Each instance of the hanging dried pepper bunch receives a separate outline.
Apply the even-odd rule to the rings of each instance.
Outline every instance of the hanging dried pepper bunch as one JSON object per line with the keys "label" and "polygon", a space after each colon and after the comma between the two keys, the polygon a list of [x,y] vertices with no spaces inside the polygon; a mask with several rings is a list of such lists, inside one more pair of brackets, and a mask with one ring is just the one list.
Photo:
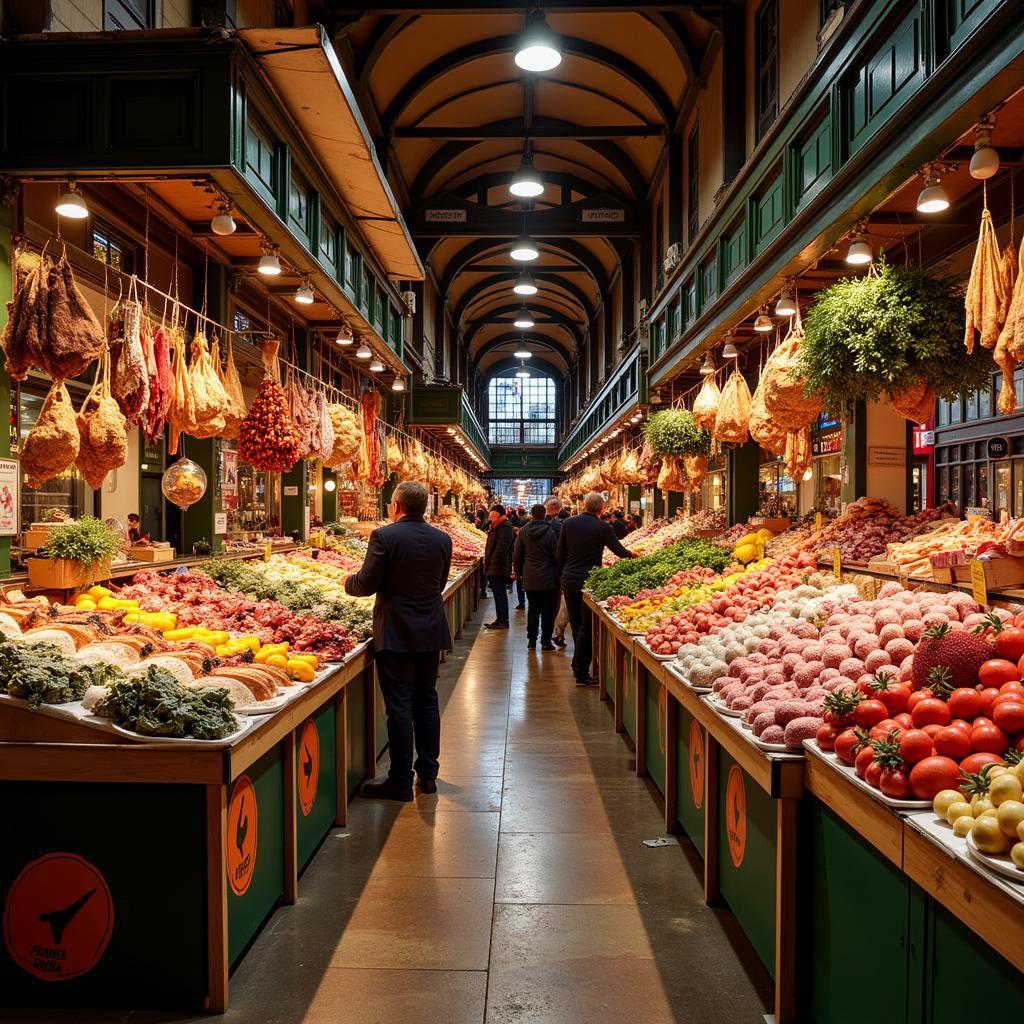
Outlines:
{"label": "hanging dried pepper bunch", "polygon": [[269,376],[264,378],[256,397],[239,431],[239,458],[260,471],[289,472],[298,460],[301,443],[295,426],[290,417],[287,398],[279,384]]}

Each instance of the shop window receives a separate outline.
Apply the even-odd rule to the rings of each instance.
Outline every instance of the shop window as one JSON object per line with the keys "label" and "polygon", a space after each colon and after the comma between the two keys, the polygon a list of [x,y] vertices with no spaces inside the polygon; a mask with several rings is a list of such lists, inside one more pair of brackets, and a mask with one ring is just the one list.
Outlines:
{"label": "shop window", "polygon": [[697,236],[699,226],[699,122],[695,122],[688,137],[687,146],[687,200],[688,240],[691,244]]}
{"label": "shop window", "polygon": [[104,223],[94,218],[92,222],[92,255],[98,260],[106,264],[113,269],[126,274],[133,274],[135,266],[135,248],[129,241],[112,230]]}
{"label": "shop window", "polygon": [[321,216],[318,244],[320,261],[338,272],[338,230],[336,225],[329,217]]}
{"label": "shop window", "polygon": [[289,192],[289,222],[294,229],[306,239],[310,238],[310,213],[312,205],[312,193],[304,181],[297,177],[293,176],[290,183]]}
{"label": "shop window", "polygon": [[[993,416],[992,394],[990,389],[984,389],[978,394],[979,404],[979,419],[985,419]],[[1024,384],[1024,377],[1022,377],[1022,384]]]}
{"label": "shop window", "polygon": [[840,512],[841,498],[841,456],[837,453],[814,458],[813,463],[813,470],[815,493],[815,508],[836,513]]}
{"label": "shop window", "polygon": [[488,386],[488,408],[489,442],[493,444],[554,444],[557,409],[555,382],[550,377],[536,375],[528,378],[516,378],[512,369],[490,379]]}
{"label": "shop window", "polygon": [[103,0],[103,31],[121,31],[156,28],[156,7],[155,0]]}
{"label": "shop window", "polygon": [[755,25],[755,101],[756,135],[759,142],[775,120],[778,110],[778,80],[779,58],[778,21],[778,0],[765,0],[757,10]]}
{"label": "shop window", "polygon": [[254,183],[265,198],[273,202],[276,192],[276,174],[275,145],[271,135],[251,117],[246,122],[245,143],[246,167],[247,176]]}

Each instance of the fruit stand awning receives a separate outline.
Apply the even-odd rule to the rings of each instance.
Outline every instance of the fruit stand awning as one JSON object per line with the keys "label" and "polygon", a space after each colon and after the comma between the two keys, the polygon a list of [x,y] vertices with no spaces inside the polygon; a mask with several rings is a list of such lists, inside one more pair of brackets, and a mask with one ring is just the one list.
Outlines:
{"label": "fruit stand awning", "polygon": [[387,274],[394,280],[421,280],[425,272],[385,174],[377,158],[371,138],[351,88],[321,26],[284,29],[244,29],[237,32],[265,78],[283,102],[313,154],[346,203],[350,213]]}

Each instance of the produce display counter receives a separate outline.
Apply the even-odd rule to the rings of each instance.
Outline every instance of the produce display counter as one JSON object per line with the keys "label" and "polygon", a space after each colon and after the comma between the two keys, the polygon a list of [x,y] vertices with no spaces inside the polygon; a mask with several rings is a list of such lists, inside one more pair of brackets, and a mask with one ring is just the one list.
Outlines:
{"label": "produce display counter", "polygon": [[[894,810],[874,791],[854,785],[808,743],[808,754],[766,752],[755,745],[737,719],[721,714],[637,636],[628,634],[604,608],[589,598],[602,684],[617,702],[624,700],[626,681],[619,674],[631,658],[636,666],[637,692],[632,729],[616,703],[615,726],[635,739],[637,773],[649,775],[664,799],[666,830],[685,832],[704,859],[705,899],[710,904],[726,902],[775,982],[775,1019],[780,1023],[805,1017],[821,1024],[860,1020],[864,1007],[849,996],[849,967],[863,958],[866,937],[872,946],[872,1015],[885,1022],[953,1022],[984,1008],[1007,1017],[1024,1005],[1024,884],[982,871],[948,827],[941,826],[930,809]],[[814,970],[796,952],[815,949]]]}
{"label": "produce display counter", "polygon": [[[939,592],[960,592],[972,594],[973,590],[971,583],[959,582],[945,583],[926,577],[885,572],[870,568],[867,563],[845,563],[841,565],[843,573],[868,576],[881,582],[897,582],[906,588],[915,589],[919,588]],[[987,591],[990,602],[1024,601],[1024,588],[1018,587],[991,589]],[[818,567],[824,571],[833,571],[833,561],[819,560]]]}

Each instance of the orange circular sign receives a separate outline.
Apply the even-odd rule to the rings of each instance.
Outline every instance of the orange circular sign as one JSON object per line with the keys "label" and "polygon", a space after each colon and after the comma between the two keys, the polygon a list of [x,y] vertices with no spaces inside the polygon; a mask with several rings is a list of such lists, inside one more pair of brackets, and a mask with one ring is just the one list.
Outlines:
{"label": "orange circular sign", "polygon": [[303,815],[307,816],[311,813],[316,797],[318,784],[320,763],[318,730],[313,719],[308,719],[304,725],[300,737],[298,753],[297,782],[299,801]]}
{"label": "orange circular sign", "polygon": [[692,793],[695,807],[702,808],[704,794],[704,746],[702,730],[695,719],[691,719],[689,731],[689,773]]}
{"label": "orange circular sign", "polygon": [[746,825],[746,805],[744,780],[742,770],[735,763],[730,769],[727,780],[725,807],[723,809],[726,832],[731,858],[735,867],[739,868],[742,864],[744,857],[747,830]]}
{"label": "orange circular sign", "polygon": [[242,774],[236,782],[228,807],[226,868],[229,885],[236,895],[244,895],[252,880],[256,864],[258,831],[258,807],[254,787],[248,776]]}
{"label": "orange circular sign", "polygon": [[111,938],[114,921],[114,905],[106,880],[95,866],[77,854],[58,852],[48,854],[28,864],[20,873],[9,890],[4,906],[3,929],[5,946],[11,958],[28,973],[44,981],[53,982],[79,977],[93,969],[102,957]]}

